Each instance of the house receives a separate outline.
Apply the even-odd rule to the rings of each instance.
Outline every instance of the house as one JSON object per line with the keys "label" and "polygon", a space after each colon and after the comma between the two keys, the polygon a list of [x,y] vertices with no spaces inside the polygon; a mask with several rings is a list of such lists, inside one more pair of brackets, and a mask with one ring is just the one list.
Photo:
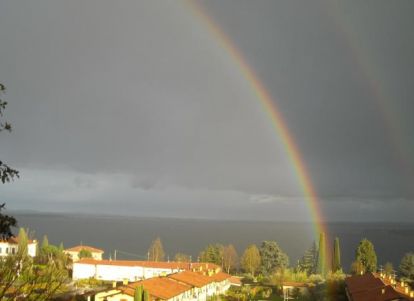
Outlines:
{"label": "house", "polygon": [[104,252],[103,250],[99,249],[89,246],[82,245],[78,245],[71,248],[67,249],[64,250],[64,253],[68,254],[74,262],[79,260],[79,254],[81,251],[82,250],[89,251],[91,254],[93,259],[98,260],[102,260],[102,256]]}
{"label": "house", "polygon": [[206,270],[194,269],[176,273],[166,276],[156,277],[123,285],[117,288],[113,288],[99,293],[95,295],[95,301],[133,301],[136,288],[141,286],[149,292],[150,300],[163,301],[206,301],[208,297],[221,294],[226,292],[230,285],[229,280],[231,276],[220,271],[216,272],[215,269]]}
{"label": "house", "polygon": [[[18,249],[19,240],[18,237],[13,236],[6,240],[0,240],[0,257],[4,257],[9,255],[12,254],[12,255],[17,253]],[[28,255],[35,258],[36,254],[37,244],[37,240],[28,240]]]}
{"label": "house", "polygon": [[346,278],[345,282],[346,286],[346,293],[349,301],[414,301],[414,293],[407,285],[402,282],[399,282],[390,277],[387,277],[383,274],[367,273],[366,274],[353,276]]}
{"label": "house", "polygon": [[175,273],[186,270],[193,269],[199,269],[203,270],[211,269],[218,270],[221,268],[216,265],[209,263],[194,263],[172,262],[135,261],[123,260],[99,260],[84,258],[73,263],[73,269],[72,278],[75,280],[93,278],[100,280],[113,281],[122,281],[127,280],[131,282]]}

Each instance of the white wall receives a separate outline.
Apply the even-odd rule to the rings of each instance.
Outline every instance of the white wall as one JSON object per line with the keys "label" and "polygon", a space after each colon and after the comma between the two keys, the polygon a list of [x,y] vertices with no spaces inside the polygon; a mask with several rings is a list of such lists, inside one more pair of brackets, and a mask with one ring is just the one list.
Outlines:
{"label": "white wall", "polygon": [[[7,242],[0,242],[0,257],[8,256],[8,255],[12,254],[16,254],[18,250],[18,244],[11,244]],[[36,250],[37,242],[32,242],[34,243],[28,244],[28,255],[32,257],[35,257],[36,255]]]}

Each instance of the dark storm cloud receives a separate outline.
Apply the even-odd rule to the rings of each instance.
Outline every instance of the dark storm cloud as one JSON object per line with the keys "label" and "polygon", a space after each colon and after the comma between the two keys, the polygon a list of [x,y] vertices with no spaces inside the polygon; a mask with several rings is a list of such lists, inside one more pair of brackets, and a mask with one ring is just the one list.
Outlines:
{"label": "dark storm cloud", "polygon": [[[39,191],[41,201],[53,210],[70,210],[72,202],[91,211],[97,203],[102,211],[134,213],[140,208],[148,215],[188,215],[254,218],[309,218],[301,191],[285,151],[258,101],[230,56],[184,2],[125,2],[121,4],[105,1],[38,1],[3,1],[0,5],[0,80],[9,89],[5,97],[10,103],[6,113],[16,130],[10,135],[2,135],[0,156],[24,171],[22,180],[2,188],[18,208],[34,206],[33,193]],[[414,24],[410,15],[412,2],[388,2],[335,4],[322,1],[211,1],[202,3],[206,10],[232,39],[274,97],[298,145],[330,219],[353,219],[347,205],[361,204],[361,211],[374,220],[386,216],[385,200],[394,201],[393,216],[397,216],[413,200],[409,185],[414,160],[401,159],[390,130],[375,95],[367,82],[367,76],[374,76],[399,123],[401,145],[409,152],[414,129],[413,119],[409,115],[414,109],[413,40],[409,37]],[[355,58],[355,49],[362,49],[365,56],[369,55],[375,68],[367,71]]]}

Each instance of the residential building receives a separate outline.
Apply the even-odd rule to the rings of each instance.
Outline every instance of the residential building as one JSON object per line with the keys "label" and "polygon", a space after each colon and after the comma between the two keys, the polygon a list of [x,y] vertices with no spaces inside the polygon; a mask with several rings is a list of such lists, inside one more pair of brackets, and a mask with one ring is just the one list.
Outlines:
{"label": "residential building", "polygon": [[229,280],[232,276],[213,269],[208,270],[198,269],[184,271],[161,277],[156,277],[123,285],[117,288],[113,288],[99,293],[95,295],[95,301],[133,301],[136,288],[140,286],[147,290],[150,296],[150,300],[165,301],[206,301],[208,297],[225,293],[230,285]]}
{"label": "residential building", "polygon": [[64,253],[68,254],[71,258],[73,262],[80,260],[79,255],[80,251],[83,250],[88,251],[91,253],[92,257],[92,259],[97,260],[102,260],[102,256],[104,252],[103,250],[89,246],[82,245],[78,245],[64,250]]}
{"label": "residential building", "polygon": [[366,273],[367,274],[353,276],[346,278],[345,282],[346,284],[346,292],[349,301],[414,301],[414,292],[403,282],[397,282],[394,278],[385,276],[384,274]]}
{"label": "residential building", "polygon": [[136,261],[120,260],[97,260],[86,258],[85,258],[73,263],[73,269],[72,278],[75,280],[93,278],[100,280],[113,281],[122,281],[126,280],[131,281],[136,281],[175,273],[186,270],[195,269],[207,270],[207,269],[220,271],[220,267],[210,263],[193,263],[171,262]]}
{"label": "residential building", "polygon": [[[0,257],[4,257],[10,255],[16,254],[18,250],[18,245],[19,241],[18,237],[13,236],[6,240],[0,240]],[[28,255],[35,258],[36,254],[37,244],[37,240],[28,240]]]}

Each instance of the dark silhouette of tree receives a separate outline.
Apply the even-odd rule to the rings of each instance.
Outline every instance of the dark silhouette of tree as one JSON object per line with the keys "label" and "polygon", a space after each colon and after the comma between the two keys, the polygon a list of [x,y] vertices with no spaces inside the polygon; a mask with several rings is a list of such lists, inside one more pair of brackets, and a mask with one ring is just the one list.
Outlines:
{"label": "dark silhouette of tree", "polygon": [[259,249],[260,253],[261,261],[261,272],[265,275],[269,275],[274,272],[278,269],[286,268],[289,264],[289,259],[287,255],[282,250],[279,246],[276,241],[263,241]]}

